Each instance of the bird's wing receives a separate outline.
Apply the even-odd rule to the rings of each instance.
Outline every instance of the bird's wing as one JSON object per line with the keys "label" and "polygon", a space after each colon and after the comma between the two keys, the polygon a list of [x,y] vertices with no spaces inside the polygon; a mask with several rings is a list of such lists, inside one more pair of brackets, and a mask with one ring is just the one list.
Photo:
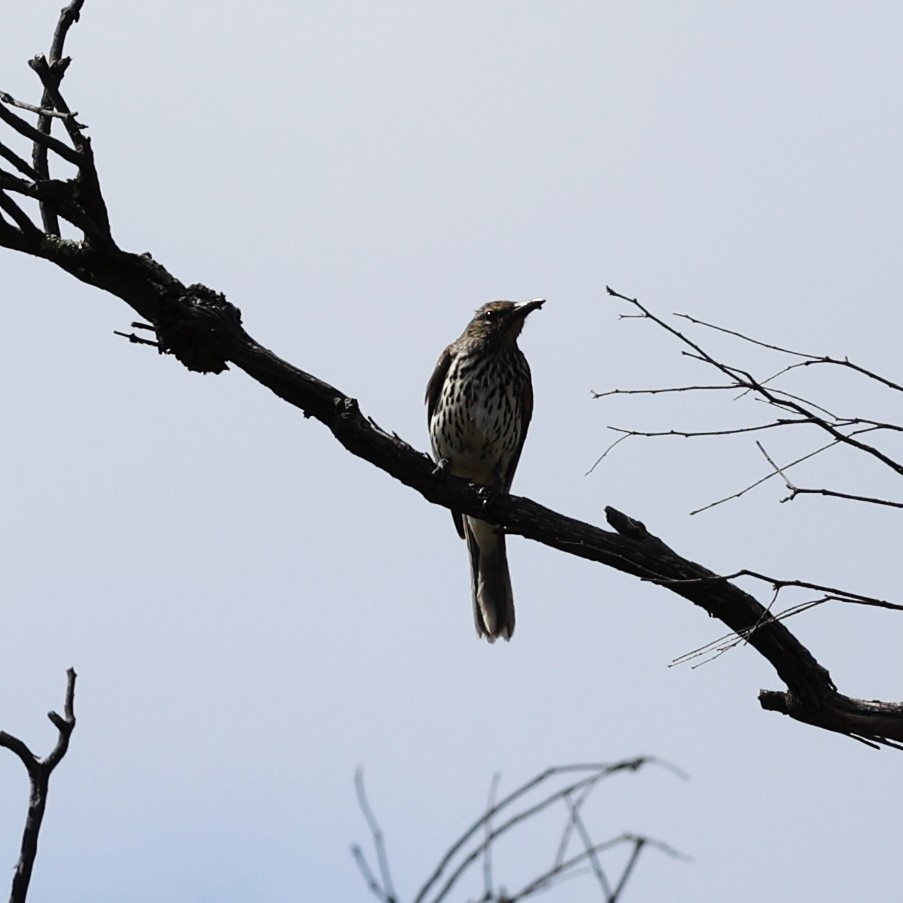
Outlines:
{"label": "bird's wing", "polygon": [[520,425],[521,429],[519,442],[506,473],[502,475],[502,488],[505,493],[509,493],[525,441],[528,429],[532,416],[534,401],[531,374],[527,366],[527,378],[524,386]]}
{"label": "bird's wing", "polygon": [[446,347],[440,355],[426,388],[425,399],[427,406],[427,413],[428,421],[431,420],[442,391],[442,387],[451,363],[451,355],[450,348]]}
{"label": "bird's wing", "polygon": [[[425,396],[428,424],[432,417],[440,397],[443,385],[451,364],[451,356],[450,347],[446,347],[440,355],[434,370],[427,385]],[[462,539],[465,535],[462,517],[459,512],[451,511],[456,530]]]}

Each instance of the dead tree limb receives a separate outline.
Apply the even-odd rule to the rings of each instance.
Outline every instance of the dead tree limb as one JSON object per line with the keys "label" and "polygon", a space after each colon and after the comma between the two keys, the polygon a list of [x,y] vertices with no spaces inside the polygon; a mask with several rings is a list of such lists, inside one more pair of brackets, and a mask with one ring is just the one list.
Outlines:
{"label": "dead tree limb", "polygon": [[[437,471],[429,457],[364,416],[353,397],[284,360],[253,339],[243,328],[241,313],[225,296],[201,284],[186,285],[149,255],[122,251],[114,241],[91,147],[60,91],[68,60],[62,56],[66,33],[83,6],[75,0],[62,10],[49,59],[39,56],[30,63],[45,89],[39,108],[56,110],[62,118],[39,113],[37,129],[0,101],[0,118],[13,136],[33,142],[32,165],[0,140],[0,157],[18,173],[0,168],[0,246],[44,259],[84,282],[119,297],[146,322],[155,335],[158,353],[173,356],[192,372],[221,373],[230,364],[328,428],[343,447],[421,494],[428,502],[481,518],[506,530],[575,556],[592,560],[660,586],[700,607],[735,631],[772,664],[787,690],[760,692],[763,708],[784,713],[802,722],[878,744],[903,743],[903,704],[854,700],[838,692],[827,671],[776,617],[733,582],[677,554],[636,520],[611,508],[605,510],[612,532],[562,515],[527,499],[505,495],[489,498],[463,481]],[[839,425],[787,395],[755,382],[755,388],[792,420],[815,424],[836,443],[846,443],[876,457],[900,474],[903,466],[860,440],[851,420]],[[712,360],[696,345],[691,353],[711,362],[732,385],[749,386],[752,376]],[[58,157],[77,168],[75,179],[54,180],[44,158]],[[63,221],[82,235],[78,240],[63,238],[55,221]],[[69,143],[50,135],[54,122],[63,122]],[[42,229],[26,211],[29,204],[38,206]]]}
{"label": "dead tree limb", "polygon": [[25,903],[36,857],[39,837],[46,806],[51,774],[66,754],[76,721],[74,713],[75,671],[70,667],[67,671],[67,684],[63,716],[52,710],[47,716],[58,730],[58,739],[51,753],[43,759],[35,756],[24,741],[4,731],[0,731],[0,746],[9,750],[19,757],[26,769],[30,783],[29,806],[22,838],[19,858],[15,870],[9,899],[10,903]]}
{"label": "dead tree limb", "polygon": [[[488,808],[448,848],[433,871],[412,898],[413,903],[443,903],[482,858],[484,865],[484,890],[479,903],[514,903],[548,890],[565,880],[588,874],[594,877],[606,903],[617,903],[644,847],[651,847],[676,858],[688,858],[666,844],[646,836],[623,833],[600,843],[594,840],[580,810],[602,781],[617,774],[635,772],[649,765],[663,766],[681,778],[687,776],[668,763],[651,757],[639,757],[611,764],[579,764],[550,767],[498,800],[494,798],[499,776],[494,777]],[[559,808],[564,807],[564,825],[556,852],[547,866],[536,866],[536,872],[517,890],[506,889],[485,865],[501,838],[510,837],[519,827]],[[380,874],[378,879],[361,846],[352,845],[352,854],[371,892],[383,903],[399,903],[400,899],[392,886],[383,836],[365,794],[362,776],[359,770],[355,777],[358,801],[370,831]],[[602,853],[627,844],[632,851],[616,880],[610,880],[602,864]],[[582,848],[575,852],[569,849],[575,834]]]}

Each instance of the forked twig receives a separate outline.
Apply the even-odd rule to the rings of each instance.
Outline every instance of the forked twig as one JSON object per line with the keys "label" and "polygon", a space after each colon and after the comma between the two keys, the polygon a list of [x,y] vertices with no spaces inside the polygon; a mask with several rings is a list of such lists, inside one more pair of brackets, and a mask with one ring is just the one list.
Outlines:
{"label": "forked twig", "polygon": [[70,667],[67,671],[67,683],[63,714],[52,711],[47,715],[58,731],[57,742],[49,755],[42,759],[34,755],[26,743],[5,731],[0,731],[0,747],[8,749],[20,758],[27,771],[31,787],[28,812],[21,842],[20,856],[14,871],[9,903],[25,903],[36,857],[38,841],[46,806],[51,774],[66,754],[75,725],[74,702],[76,672]]}
{"label": "forked twig", "polygon": [[[618,889],[607,881],[597,854],[633,835],[624,835],[602,844],[594,844],[579,812],[589,792],[604,778],[623,771],[636,771],[646,764],[661,765],[681,777],[685,775],[669,763],[648,756],[611,764],[579,764],[549,768],[497,801],[498,777],[494,778],[491,787],[488,808],[450,847],[415,896],[415,903],[439,903],[446,898],[464,874],[480,859],[483,863],[484,892],[481,901],[497,901],[518,899],[548,887],[551,882],[574,875],[577,868],[588,865],[605,891],[606,899],[616,899]],[[558,853],[551,867],[514,896],[496,889],[490,859],[491,848],[498,838],[559,802],[564,802],[568,809],[568,816]],[[359,770],[355,779],[358,790],[358,799],[374,840],[381,878],[377,878],[357,844],[351,850],[370,890],[384,903],[390,903],[397,899],[388,874],[388,866],[381,831],[363,793],[362,777]],[[551,781],[569,774],[582,775],[534,801],[527,799],[529,794]],[[565,860],[567,839],[571,831],[577,831],[584,848],[577,856]],[[644,841],[663,849],[671,849],[646,837]],[[494,823],[501,816],[501,824]]]}
{"label": "forked twig", "polygon": [[386,903],[396,903],[397,899],[390,873],[383,833],[373,813],[366,796],[362,768],[358,768],[355,774],[355,788],[359,806],[368,824],[373,842],[381,877],[381,884],[377,883],[360,847],[355,845],[352,849],[354,856],[365,877],[372,891]]}

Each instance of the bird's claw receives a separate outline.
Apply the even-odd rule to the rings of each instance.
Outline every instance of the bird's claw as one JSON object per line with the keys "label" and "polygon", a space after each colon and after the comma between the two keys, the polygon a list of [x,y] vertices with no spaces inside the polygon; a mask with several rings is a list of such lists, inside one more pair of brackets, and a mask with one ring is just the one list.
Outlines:
{"label": "bird's claw", "polygon": [[442,458],[437,462],[432,474],[435,475],[444,474],[448,472],[450,466],[450,462],[448,458]]}
{"label": "bird's claw", "polygon": [[491,486],[480,484],[470,484],[475,488],[484,508],[487,507],[497,499],[502,493],[501,489],[496,486]]}

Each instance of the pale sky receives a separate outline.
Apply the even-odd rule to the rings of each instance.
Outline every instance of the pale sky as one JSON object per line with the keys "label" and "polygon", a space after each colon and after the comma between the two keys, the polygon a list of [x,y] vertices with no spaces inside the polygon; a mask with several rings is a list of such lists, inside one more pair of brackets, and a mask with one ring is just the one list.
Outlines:
{"label": "pale sky", "polygon": [[[45,713],[62,705],[66,666],[80,673],[72,749],[54,776],[31,898],[42,903],[369,900],[348,848],[369,838],[354,798],[354,768],[363,766],[402,898],[409,899],[453,839],[480,813],[495,771],[507,789],[551,764],[658,755],[690,773],[688,783],[653,769],[603,786],[587,820],[598,841],[627,830],[661,839],[692,857],[690,864],[645,853],[624,903],[891,899],[899,888],[900,758],[760,710],[758,689],[784,689],[766,662],[744,647],[698,669],[668,663],[725,631],[676,595],[519,538],[508,541],[519,624],[511,644],[479,642],[472,627],[467,556],[447,513],[341,449],[328,432],[236,371],[206,378],[112,335],[135,319],[126,305],[36,261],[0,250],[0,287],[6,318],[2,366],[4,611],[0,643],[0,725],[45,753],[55,738]],[[785,504],[777,482],[699,516],[688,512],[761,477],[768,469],[750,436],[727,441],[659,439],[624,442],[586,477],[618,425],[660,430],[761,421],[761,406],[716,397],[593,401],[590,390],[682,384],[705,377],[671,340],[604,295],[607,283],[665,315],[681,310],[794,348],[848,357],[900,380],[902,9],[900,3],[398,3],[114,4],[89,0],[66,45],[74,59],[63,92],[90,130],[116,239],[127,251],[148,251],[182,281],[207,283],[241,308],[249,334],[284,358],[358,398],[364,412],[423,450],[428,447],[422,394],[437,355],[487,299],[547,297],[520,340],[533,368],[536,411],[513,491],[597,525],[610,504],[637,518],[680,553],[724,574],[744,567],[899,600],[899,515],[810,497]],[[850,696],[903,699],[903,618],[885,611],[820,608],[788,623]],[[34,101],[40,93],[25,60],[48,47],[61,0],[10,0],[0,35],[0,90]],[[878,469],[840,453],[799,471],[800,483],[901,497]],[[25,813],[26,781],[20,762],[0,755],[0,852],[11,875]],[[900,418],[869,384],[828,374],[795,384],[846,413]],[[495,867],[511,888],[553,856],[559,837],[552,826],[498,852]],[[769,450],[786,460],[823,440],[803,433],[769,438]],[[769,370],[768,360],[703,336],[729,359]],[[593,900],[592,883],[576,883],[552,900]],[[481,893],[478,873],[457,898]]]}

